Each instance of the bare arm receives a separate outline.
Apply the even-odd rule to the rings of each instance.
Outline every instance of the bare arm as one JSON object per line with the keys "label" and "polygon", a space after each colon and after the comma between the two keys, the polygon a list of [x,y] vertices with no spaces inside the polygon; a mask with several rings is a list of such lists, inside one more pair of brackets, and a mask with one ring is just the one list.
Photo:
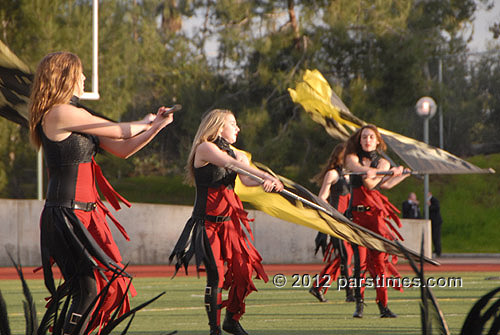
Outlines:
{"label": "bare arm", "polygon": [[406,170],[401,166],[397,167],[394,167],[389,170],[393,171],[393,175],[389,177],[385,177],[388,178],[379,186],[384,189],[389,189],[395,186],[401,182],[409,176],[411,175],[409,174],[404,174],[402,173]]}
{"label": "bare arm", "polygon": [[339,175],[337,171],[338,170],[333,169],[328,171],[327,171],[323,179],[322,185],[318,195],[319,197],[320,198],[326,202],[328,202],[328,198],[330,195],[330,191],[331,185],[336,183],[339,179]]}
{"label": "bare arm", "polygon": [[59,141],[67,137],[73,132],[77,132],[118,139],[129,138],[134,136],[150,128],[150,124],[154,117],[150,114],[140,121],[116,123],[91,114],[84,109],[67,104],[55,105],[44,117],[44,131],[51,140]]}
{"label": "bare arm", "polygon": [[[273,189],[278,192],[283,190],[283,184],[277,179],[265,172],[251,166],[250,167],[248,159],[243,153],[236,152],[236,159],[228,155],[217,147],[213,142],[203,142],[197,147],[195,156],[194,165],[196,167],[200,167],[210,163],[220,167],[225,167],[231,165],[251,173],[265,180],[262,186],[267,193],[273,190]],[[259,184],[248,176],[239,175],[241,180],[246,186],[258,186]]]}
{"label": "bare arm", "polygon": [[[364,172],[367,174],[363,178],[363,183],[368,189],[372,189],[377,186],[383,177],[375,175],[379,168],[374,168],[367,166],[362,165],[360,161],[358,156],[354,154],[348,154],[345,159],[345,166],[349,171],[356,172]],[[385,167],[388,169],[391,165],[384,159],[379,160],[379,167],[383,168]]]}
{"label": "bare arm", "polygon": [[[389,189],[395,186],[405,179],[410,175],[408,174],[403,174],[404,170],[403,166],[395,167],[391,168],[390,164],[386,159],[382,158],[379,161],[377,168],[373,168],[368,166],[363,166],[359,160],[358,156],[354,154],[350,154],[346,156],[345,164],[347,169],[354,172],[366,172],[366,176],[363,177],[363,182],[365,186],[369,189],[373,189],[380,184],[380,187],[384,189]],[[392,171],[393,175],[384,177],[375,175],[377,171]]]}
{"label": "bare arm", "polygon": [[99,136],[100,143],[100,147],[109,152],[121,158],[127,158],[134,154],[141,149],[153,139],[162,129],[173,121],[173,114],[169,114],[166,116],[161,115],[166,109],[162,106],[158,111],[157,116],[147,130],[133,137],[126,139],[116,139],[103,136]]}

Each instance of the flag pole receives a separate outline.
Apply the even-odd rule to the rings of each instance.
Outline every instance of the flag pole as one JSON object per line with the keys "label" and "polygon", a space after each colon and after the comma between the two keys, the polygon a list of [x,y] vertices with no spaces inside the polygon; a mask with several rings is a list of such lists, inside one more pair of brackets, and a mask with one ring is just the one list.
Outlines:
{"label": "flag pole", "polygon": [[[283,191],[277,192],[283,195],[288,196],[305,204],[313,208],[321,211],[327,214],[332,215],[331,211],[328,210],[321,206],[317,205],[317,204],[306,199],[296,194],[285,189],[281,190]],[[264,184],[264,179],[261,178],[247,171],[237,167],[231,164],[227,164],[226,168],[230,169],[239,174],[241,174],[249,177],[260,184]]]}
{"label": "flag pole", "polygon": [[[368,173],[364,172],[351,172],[348,171],[340,173],[343,175],[365,175]],[[393,171],[378,171],[377,170],[376,175],[385,176],[393,175],[394,174]],[[418,171],[414,171],[406,170],[402,173],[405,174],[415,175],[419,175],[422,173]]]}
{"label": "flag pole", "polygon": [[[284,196],[288,196],[301,202],[315,209],[325,213],[333,218],[337,217],[333,212],[294,193],[285,189],[276,193],[278,193]],[[247,176],[260,184],[264,184],[264,179],[257,176],[252,173],[237,167],[231,164],[227,164],[225,167],[239,174]],[[357,225],[346,218],[344,219],[349,222],[342,222],[343,224],[350,225],[356,225],[360,229],[364,230],[366,234],[367,233],[373,235],[373,234],[377,235],[376,233],[366,228]],[[398,248],[394,242],[388,240],[381,236],[377,236],[377,238],[393,245],[396,249]],[[437,261],[424,257],[425,261],[431,264],[436,265],[440,265]],[[407,250],[410,254],[418,259],[422,256],[410,250]],[[333,229],[329,222],[326,223]]]}

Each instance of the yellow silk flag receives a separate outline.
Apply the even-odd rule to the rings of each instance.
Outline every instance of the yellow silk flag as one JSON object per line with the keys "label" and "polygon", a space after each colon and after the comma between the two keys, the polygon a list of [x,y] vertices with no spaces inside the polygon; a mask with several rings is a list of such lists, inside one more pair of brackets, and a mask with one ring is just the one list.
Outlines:
{"label": "yellow silk flag", "polygon": [[[235,191],[242,201],[250,203],[256,208],[270,215],[286,221],[305,226],[332,236],[372,249],[404,257],[400,246],[376,233],[352,222],[330,205],[302,186],[286,178],[275,174],[268,168],[261,164],[251,162],[251,154],[233,147],[233,150],[246,154],[250,161],[252,166],[265,171],[280,179],[286,190],[303,199],[302,201],[282,193],[267,193],[260,187],[246,187],[238,177],[236,180]],[[420,255],[410,250],[405,249],[415,260],[420,261]],[[425,257],[425,261],[435,265],[440,263]],[[307,205],[308,201],[312,205]]]}
{"label": "yellow silk flag", "polygon": [[[293,101],[302,105],[305,110],[314,121],[322,125],[329,135],[341,141],[347,140],[351,133],[367,123],[353,115],[331,88],[327,81],[318,70],[307,70],[303,76],[303,80],[297,84],[295,89],[287,89]],[[483,169],[457,157],[446,151],[408,137],[378,127],[381,134],[387,144],[412,170],[421,174],[458,174],[481,173],[495,173],[493,169]]]}

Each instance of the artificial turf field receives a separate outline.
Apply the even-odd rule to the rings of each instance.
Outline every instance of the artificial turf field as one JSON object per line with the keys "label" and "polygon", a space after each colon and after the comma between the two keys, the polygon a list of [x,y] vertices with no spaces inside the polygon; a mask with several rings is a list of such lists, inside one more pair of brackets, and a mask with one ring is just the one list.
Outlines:
{"label": "artificial turf field", "polygon": [[[353,319],[354,303],[344,303],[345,291],[337,292],[335,283],[325,296],[330,300],[326,303],[320,303],[311,295],[306,287],[291,287],[294,280],[291,275],[286,275],[288,282],[284,288],[276,288],[272,281],[275,273],[269,272],[270,281],[266,284],[259,280],[254,281],[259,291],[251,293],[247,300],[247,311],[241,322],[244,328],[251,334],[375,334],[422,334],[420,320],[420,289],[412,287],[405,289],[403,293],[389,288],[389,308],[399,316],[395,319],[380,319],[378,309],[375,303],[375,289],[367,289],[365,293],[365,313],[362,319]],[[139,294],[131,300],[132,306],[136,306],[162,292],[167,292],[161,298],[137,313],[128,334],[167,334],[176,330],[180,334],[208,334],[207,319],[203,305],[204,277],[186,276],[179,274],[174,280],[167,277],[137,277],[133,282]],[[425,277],[461,277],[463,287],[446,287],[433,289],[452,334],[459,334],[467,313],[478,298],[500,285],[499,272],[427,272]],[[19,279],[0,280],[0,289],[7,305],[12,334],[25,334],[25,325],[22,303],[24,299]],[[29,279],[28,284],[36,303],[39,319],[44,311],[45,298],[48,294],[41,279]],[[414,277],[412,273],[402,273],[402,276]],[[124,325],[116,329],[117,335]]]}

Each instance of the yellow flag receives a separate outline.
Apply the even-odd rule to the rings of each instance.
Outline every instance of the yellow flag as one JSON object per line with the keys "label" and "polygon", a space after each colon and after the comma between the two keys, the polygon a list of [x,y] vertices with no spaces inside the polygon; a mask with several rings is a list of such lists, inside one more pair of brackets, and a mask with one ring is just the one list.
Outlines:
{"label": "yellow flag", "polygon": [[[323,126],[329,135],[344,142],[353,132],[367,123],[353,115],[331,88],[327,81],[318,70],[307,70],[303,76],[303,80],[297,84],[295,89],[287,89],[293,101],[302,105],[304,109],[313,120]],[[390,148],[413,170],[423,174],[457,174],[480,173],[495,173],[493,169],[483,169],[461,159],[444,150],[429,145],[411,138],[383,129],[379,127],[379,131]]]}
{"label": "yellow flag", "polygon": [[[236,179],[235,191],[242,201],[250,203],[256,208],[270,215],[286,221],[302,225],[319,231],[324,233],[365,247],[393,254],[400,256],[404,256],[399,247],[393,242],[370,230],[356,224],[349,220],[330,205],[322,200],[304,187],[288,179],[275,174],[268,168],[261,164],[251,162],[251,154],[233,147],[233,150],[246,154],[250,161],[252,166],[268,172],[281,180],[287,190],[307,202],[313,203],[315,207],[309,206],[302,201],[292,197],[279,193],[270,193],[266,192],[260,187],[248,187],[243,184],[239,178]],[[415,260],[420,261],[420,255],[414,252],[407,250]],[[425,257],[425,261],[435,264],[439,263]],[[318,209],[319,206],[323,210]]]}

